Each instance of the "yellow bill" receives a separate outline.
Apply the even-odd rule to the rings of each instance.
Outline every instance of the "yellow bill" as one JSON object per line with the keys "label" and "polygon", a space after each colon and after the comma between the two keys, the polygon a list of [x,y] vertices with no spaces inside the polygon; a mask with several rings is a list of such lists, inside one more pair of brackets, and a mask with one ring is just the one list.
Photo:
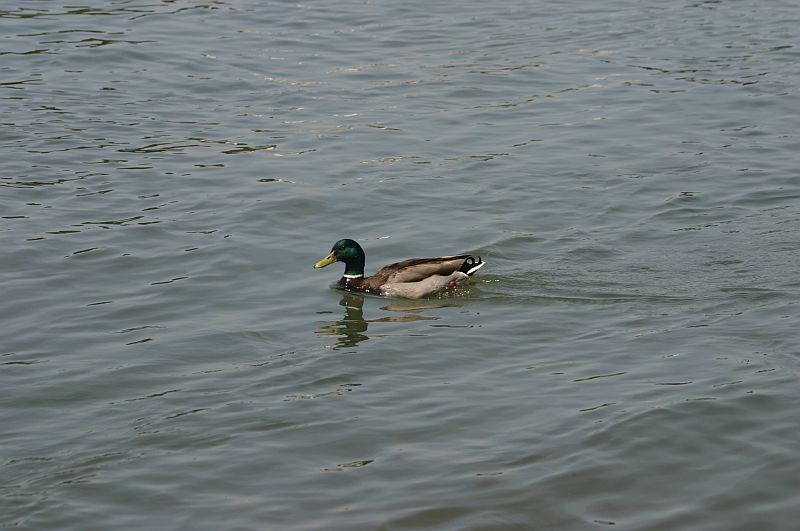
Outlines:
{"label": "yellow bill", "polygon": [[317,262],[314,266],[314,268],[322,268],[327,266],[337,261],[337,258],[332,250],[326,257]]}

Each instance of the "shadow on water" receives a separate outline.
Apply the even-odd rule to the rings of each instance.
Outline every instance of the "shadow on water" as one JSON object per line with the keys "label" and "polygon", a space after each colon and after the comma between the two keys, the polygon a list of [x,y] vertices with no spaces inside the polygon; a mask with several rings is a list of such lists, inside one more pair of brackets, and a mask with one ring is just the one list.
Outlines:
{"label": "shadow on water", "polygon": [[420,315],[421,311],[437,308],[452,306],[452,304],[429,300],[405,300],[401,299],[389,300],[389,304],[380,308],[382,311],[402,313],[404,315],[392,315],[370,319],[364,319],[364,303],[367,297],[361,293],[343,292],[339,305],[344,307],[344,314],[341,319],[326,323],[317,330],[317,334],[324,336],[337,336],[336,343],[330,348],[337,349],[353,347],[370,338],[367,332],[370,325],[377,323],[399,323],[428,320],[438,320],[438,317]]}

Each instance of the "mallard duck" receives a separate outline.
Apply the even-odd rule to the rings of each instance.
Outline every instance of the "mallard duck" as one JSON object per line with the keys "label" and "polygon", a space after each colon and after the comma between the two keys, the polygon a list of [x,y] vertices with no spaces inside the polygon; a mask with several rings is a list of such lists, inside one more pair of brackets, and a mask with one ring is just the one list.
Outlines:
{"label": "mallard duck", "polygon": [[327,256],[315,264],[313,268],[323,268],[335,262],[344,262],[345,266],[344,274],[339,281],[339,286],[346,290],[357,291],[392,297],[418,298],[438,293],[463,283],[485,264],[481,259],[466,255],[426,258],[415,258],[384,266],[373,275],[368,277],[364,276],[365,253],[360,245],[352,239],[343,239],[336,242]]}

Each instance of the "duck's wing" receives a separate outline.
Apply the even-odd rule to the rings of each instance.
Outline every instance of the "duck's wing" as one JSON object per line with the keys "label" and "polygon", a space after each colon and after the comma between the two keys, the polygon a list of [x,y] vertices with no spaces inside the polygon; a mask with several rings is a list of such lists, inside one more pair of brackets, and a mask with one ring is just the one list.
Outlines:
{"label": "duck's wing", "polygon": [[448,276],[462,268],[469,255],[454,256],[429,258],[415,258],[382,267],[374,276],[380,276],[384,278],[384,283],[395,283],[418,282],[433,276]]}
{"label": "duck's wing", "polygon": [[450,286],[452,282],[459,284],[465,281],[484,264],[479,258],[475,258],[469,255],[428,258],[415,258],[384,266],[371,276],[359,281],[361,290],[385,295],[417,298],[438,292]]}

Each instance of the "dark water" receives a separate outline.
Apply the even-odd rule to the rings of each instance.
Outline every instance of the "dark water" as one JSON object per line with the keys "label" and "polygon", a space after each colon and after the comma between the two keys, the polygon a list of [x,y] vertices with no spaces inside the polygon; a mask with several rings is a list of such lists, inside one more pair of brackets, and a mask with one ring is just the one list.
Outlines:
{"label": "dark water", "polygon": [[[27,529],[576,529],[718,530],[795,529],[800,515],[799,355],[800,163],[798,3],[785,1],[429,3],[425,2],[87,1],[69,3],[32,0],[0,3],[0,287],[0,527]],[[341,268],[311,269],[340,237],[357,238],[367,250],[367,270],[407,257],[473,252],[488,261],[465,294],[412,302],[342,294],[330,288]]]}

